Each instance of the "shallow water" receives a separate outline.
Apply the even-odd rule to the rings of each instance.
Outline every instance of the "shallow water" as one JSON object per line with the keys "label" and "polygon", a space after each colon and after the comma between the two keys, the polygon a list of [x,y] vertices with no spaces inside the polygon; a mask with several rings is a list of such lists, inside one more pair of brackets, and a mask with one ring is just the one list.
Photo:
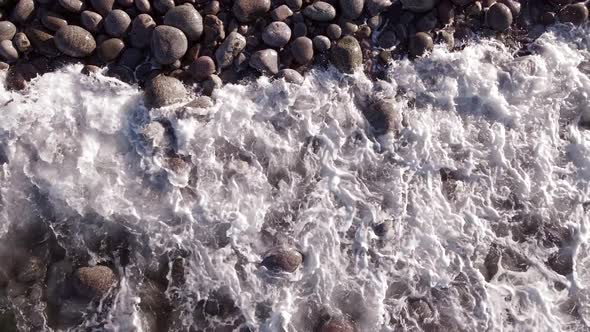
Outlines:
{"label": "shallow water", "polygon": [[[193,314],[199,301],[221,287],[236,303],[240,324],[262,331],[313,331],[323,308],[354,318],[360,331],[590,331],[590,268],[586,202],[590,202],[590,133],[576,125],[581,112],[589,107],[590,78],[577,67],[590,58],[588,30],[557,26],[531,46],[535,55],[515,58],[512,51],[490,40],[475,41],[453,54],[438,46],[428,59],[395,62],[389,73],[390,81],[372,82],[362,74],[345,77],[331,70],[310,72],[302,86],[262,78],[248,85],[228,85],[215,93],[216,104],[208,109],[172,108],[148,111],[142,105],[140,90],[99,74],[91,77],[80,75],[77,65],[37,78],[23,95],[0,88],[0,144],[7,160],[0,173],[2,205],[0,228],[6,230],[11,222],[25,223],[42,213],[31,195],[34,187],[47,197],[51,223],[67,253],[84,252],[106,223],[122,226],[139,239],[128,263],[116,261],[123,279],[112,305],[95,309],[102,312],[88,316],[83,325],[110,331],[148,331],[138,305],[142,276],[161,253],[175,249],[182,251],[185,285],[170,284],[166,292],[174,306],[172,330],[231,331],[233,318],[200,320]],[[360,111],[364,104],[381,97],[391,98],[403,116],[396,131],[376,138]],[[304,266],[293,274],[272,275],[258,264],[268,251],[281,246],[296,247],[304,253]],[[563,277],[547,265],[552,254],[573,255],[573,273]],[[491,248],[509,248],[496,274],[488,271]],[[393,226],[386,236],[378,236],[372,228],[386,221]],[[173,133],[150,141],[145,133],[150,122],[152,130]],[[108,259],[93,250],[86,263],[91,265]],[[567,241],[554,240],[553,233],[566,234]],[[87,226],[91,214],[94,226]]]}

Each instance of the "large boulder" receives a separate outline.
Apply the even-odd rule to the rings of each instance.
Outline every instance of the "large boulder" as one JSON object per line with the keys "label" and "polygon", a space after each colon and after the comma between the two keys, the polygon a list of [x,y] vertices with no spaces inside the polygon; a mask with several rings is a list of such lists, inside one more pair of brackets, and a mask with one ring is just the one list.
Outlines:
{"label": "large boulder", "polygon": [[183,57],[188,49],[188,40],[182,31],[174,27],[163,25],[159,25],[152,31],[151,46],[152,52],[155,58],[160,64],[167,65],[171,64]]}
{"label": "large boulder", "polygon": [[346,73],[350,73],[354,72],[355,68],[361,67],[363,59],[362,52],[359,42],[355,38],[351,36],[345,36],[337,42],[335,46],[332,47],[331,54],[331,60],[334,65],[341,71]]}
{"label": "large boulder", "polygon": [[232,10],[236,18],[241,22],[246,23],[251,21],[258,17],[263,15],[270,10],[271,4],[271,0],[236,0],[233,5]]}
{"label": "large boulder", "polygon": [[171,9],[167,12],[164,18],[164,24],[178,28],[184,33],[189,41],[195,41],[199,39],[203,31],[203,19],[199,13],[192,5],[187,3],[188,4],[181,5]]}
{"label": "large boulder", "polygon": [[157,108],[167,106],[181,101],[186,98],[187,92],[182,82],[175,78],[163,75],[159,75],[148,82],[145,92],[146,99],[146,103],[148,106]]}
{"label": "large boulder", "polygon": [[55,44],[60,51],[65,54],[72,57],[85,57],[90,55],[96,48],[96,41],[90,32],[80,27],[72,25],[67,25],[58,30],[54,38]]}

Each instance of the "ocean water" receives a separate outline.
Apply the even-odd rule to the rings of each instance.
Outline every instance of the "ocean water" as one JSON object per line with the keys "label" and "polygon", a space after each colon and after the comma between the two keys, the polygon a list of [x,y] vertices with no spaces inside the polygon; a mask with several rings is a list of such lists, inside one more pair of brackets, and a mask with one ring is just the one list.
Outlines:
{"label": "ocean water", "polygon": [[[173,305],[172,331],[229,331],[241,324],[255,331],[313,331],[323,311],[352,318],[360,331],[590,331],[590,269],[587,207],[590,200],[590,132],[577,125],[581,113],[589,108],[590,79],[581,65],[590,59],[590,29],[555,26],[531,45],[532,55],[515,57],[515,52],[492,40],[473,40],[461,51],[449,52],[439,45],[427,59],[394,62],[385,81],[371,81],[361,73],[347,77],[332,70],[312,70],[301,86],[261,77],[248,85],[228,85],[214,93],[215,105],[198,109],[178,105],[149,112],[143,105],[141,90],[99,74],[88,77],[76,65],[36,78],[24,93],[8,92],[0,85],[0,145],[5,162],[0,170],[0,234],[5,233],[10,223],[26,223],[44,213],[30,193],[40,191],[51,211],[49,220],[67,254],[86,253],[88,266],[104,261],[107,257],[89,249],[106,224],[122,227],[137,237],[131,254],[114,262],[122,279],[110,305],[96,307],[77,330],[148,331],[148,324],[139,307],[144,275],[163,252],[181,251],[184,280],[178,284],[172,272],[166,294]],[[394,131],[377,137],[362,114],[363,106],[379,97],[391,99],[400,115]],[[304,264],[293,274],[271,274],[258,264],[267,253],[278,247],[295,247],[304,254]],[[212,292],[222,292],[233,301],[237,315],[199,320],[193,312]],[[551,267],[557,256],[570,263],[573,272],[564,276]],[[375,233],[375,226],[386,222],[392,228],[384,235]]]}

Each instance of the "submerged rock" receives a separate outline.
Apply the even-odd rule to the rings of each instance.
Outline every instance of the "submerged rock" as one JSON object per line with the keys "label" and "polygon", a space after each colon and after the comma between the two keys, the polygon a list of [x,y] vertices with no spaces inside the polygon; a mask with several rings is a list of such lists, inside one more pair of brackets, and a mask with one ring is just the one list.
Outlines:
{"label": "submerged rock", "polygon": [[300,73],[293,69],[283,69],[281,70],[280,70],[277,76],[280,78],[284,78],[286,82],[291,83],[298,84],[302,84],[304,80],[303,76]]}
{"label": "submerged rock", "polygon": [[361,67],[363,59],[362,52],[360,45],[354,37],[350,36],[345,36],[340,40],[332,47],[331,56],[331,60],[334,65],[340,70],[346,73],[352,73],[357,68]]}
{"label": "submerged rock", "polygon": [[585,22],[588,18],[588,9],[584,3],[574,3],[576,4],[571,4],[564,7],[562,9],[558,14],[559,20],[565,23],[571,23],[575,25],[580,25]]}
{"label": "submerged rock", "polygon": [[321,324],[318,330],[320,332],[357,332],[355,326],[353,322],[343,317],[332,317]]}
{"label": "submerged rock", "polygon": [[264,258],[261,264],[271,271],[280,272],[295,272],[300,265],[301,265],[303,261],[303,257],[301,253],[293,249],[280,249],[270,254]]}
{"label": "submerged rock", "polygon": [[77,292],[81,295],[89,298],[102,297],[114,286],[117,280],[115,274],[109,267],[103,266],[94,266],[92,267],[83,267],[78,269],[75,273],[75,282],[74,284]]}

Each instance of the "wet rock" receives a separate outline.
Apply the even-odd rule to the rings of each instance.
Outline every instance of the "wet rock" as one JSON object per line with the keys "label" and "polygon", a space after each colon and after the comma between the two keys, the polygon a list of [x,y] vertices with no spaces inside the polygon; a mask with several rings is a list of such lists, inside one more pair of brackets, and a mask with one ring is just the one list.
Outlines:
{"label": "wet rock", "polygon": [[456,5],[462,7],[464,7],[468,5],[473,2],[475,2],[475,0],[450,0]]}
{"label": "wet rock", "polygon": [[189,41],[194,41],[198,40],[203,32],[203,19],[197,10],[190,4],[184,4],[169,10],[164,17],[164,24],[178,28],[184,33]]}
{"label": "wet rock", "polygon": [[484,274],[486,281],[490,281],[499,271],[499,263],[501,257],[501,263],[503,268],[511,271],[522,272],[528,270],[529,264],[524,256],[510,248],[505,248],[496,244],[492,244],[484,261],[484,265],[485,269]]}
{"label": "wet rock", "polygon": [[157,108],[170,105],[181,101],[186,97],[187,93],[185,87],[178,79],[163,75],[159,75],[148,82],[145,93],[147,105],[153,107]]}
{"label": "wet rock", "polygon": [[303,1],[301,0],[285,0],[285,3],[290,9],[295,10],[299,10],[303,5]]}
{"label": "wet rock", "polygon": [[333,317],[328,319],[319,326],[318,332],[356,332],[355,324],[350,320],[343,317]]}
{"label": "wet rock", "polygon": [[35,4],[33,0],[19,0],[16,4],[11,13],[11,21],[14,23],[24,23],[28,21],[33,18],[35,9]]}
{"label": "wet rock", "polygon": [[9,21],[0,21],[0,41],[7,40],[12,40],[17,31],[15,25]]}
{"label": "wet rock", "polygon": [[130,68],[115,64],[108,65],[108,69],[105,74],[107,76],[115,78],[121,81],[129,84],[133,84],[134,80],[135,80],[134,73]]}
{"label": "wet rock", "polygon": [[160,64],[169,65],[182,58],[185,54],[188,48],[188,42],[186,37],[182,31],[174,27],[164,25],[160,25],[153,30],[151,42],[151,49],[155,58]]}
{"label": "wet rock", "polygon": [[437,9],[438,19],[443,25],[447,25],[452,23],[454,19],[455,15],[455,8],[453,4],[448,0],[443,0],[438,4]]}
{"label": "wet rock", "polygon": [[69,277],[73,271],[72,265],[67,261],[62,261],[52,264],[49,268],[47,274],[47,302],[54,305],[61,305],[61,304],[68,294],[68,286],[67,282]]}
{"label": "wet rock", "polygon": [[340,39],[340,38],[342,35],[342,31],[341,27],[336,24],[330,24],[326,29],[326,34],[331,40],[335,40]]}
{"label": "wet rock", "polygon": [[341,30],[343,35],[350,35],[354,34],[359,30],[358,25],[355,24],[351,22],[346,21],[341,23]]}
{"label": "wet rock", "polygon": [[60,29],[62,27],[68,24],[66,20],[62,17],[57,14],[50,12],[46,12],[46,13],[42,15],[41,20],[42,24],[48,29],[52,31],[56,31]]}
{"label": "wet rock", "polygon": [[437,1],[433,0],[401,0],[404,9],[408,10],[412,12],[418,12],[416,13],[426,12],[432,10],[435,6]]}
{"label": "wet rock", "polygon": [[204,22],[204,43],[207,45],[215,45],[219,42],[225,39],[226,36],[223,22],[216,16],[212,15],[206,15]]}
{"label": "wet rock", "polygon": [[547,12],[542,15],[541,20],[544,25],[551,25],[555,23],[556,21],[556,14],[552,12]]}
{"label": "wet rock", "polygon": [[375,234],[376,235],[380,237],[384,237],[388,235],[391,230],[392,226],[391,227],[391,222],[387,221],[374,225],[373,230]]}
{"label": "wet rock", "polygon": [[448,49],[451,50],[454,48],[454,38],[453,34],[447,31],[443,30],[441,30],[437,35],[437,42],[446,44]]}
{"label": "wet rock", "polygon": [[105,17],[111,12],[115,1],[113,0],[90,0],[90,2],[95,11],[102,16]]}
{"label": "wet rock", "polygon": [[292,54],[295,61],[300,64],[306,64],[312,61],[314,56],[313,48],[313,44],[312,40],[306,37],[298,37],[291,43],[290,48]]}
{"label": "wet rock", "polygon": [[264,42],[268,45],[272,47],[282,48],[288,43],[291,37],[291,30],[287,24],[279,21],[276,21],[269,24],[264,30],[262,34],[262,38]]}
{"label": "wet rock", "polygon": [[1,59],[9,63],[15,62],[18,58],[19,57],[17,49],[14,46],[13,42],[10,40],[4,40],[0,42],[0,59]]}
{"label": "wet rock", "polygon": [[84,321],[85,311],[86,306],[88,305],[86,301],[81,299],[68,299],[63,301],[59,307],[58,317],[56,319],[59,326],[75,326],[80,324]]}
{"label": "wet rock", "polygon": [[80,20],[81,24],[84,28],[90,32],[95,33],[99,32],[102,28],[103,23],[103,19],[102,16],[97,13],[90,11],[84,11],[81,13]]}
{"label": "wet rock", "polygon": [[321,1],[317,1],[309,5],[303,10],[303,14],[307,17],[312,20],[321,22],[325,22],[333,20],[336,16],[336,11],[334,7],[330,4],[326,2]]}
{"label": "wet rock", "polygon": [[131,24],[131,19],[125,11],[118,9],[112,11],[104,18],[104,28],[106,33],[113,37],[123,37],[126,35],[129,28]]}
{"label": "wet rock", "polygon": [[43,280],[45,276],[46,270],[46,266],[44,261],[40,257],[31,256],[22,263],[18,264],[17,269],[18,270],[16,280],[22,283],[31,283]]}
{"label": "wet rock", "polygon": [[588,8],[582,3],[577,3],[571,4],[565,6],[559,11],[558,16],[560,21],[566,23],[571,23],[575,25],[580,25],[585,22],[588,18]]}
{"label": "wet rock", "polygon": [[25,30],[25,33],[37,51],[43,55],[51,57],[57,56],[59,53],[54,41],[54,37],[50,34],[42,30],[35,28],[29,28]]}
{"label": "wet rock", "polygon": [[420,18],[418,20],[415,24],[417,33],[418,32],[427,32],[433,30],[434,30],[438,23],[437,17],[435,11],[431,11]]}
{"label": "wet rock", "polygon": [[219,67],[221,69],[231,65],[234,59],[246,46],[246,41],[245,37],[240,34],[236,32],[231,32],[226,38],[223,42],[218,48],[215,53],[216,60]]}
{"label": "wet rock", "polygon": [[232,10],[236,18],[241,22],[246,23],[251,21],[258,17],[263,15],[270,10],[271,4],[271,0],[236,0],[233,5]]}
{"label": "wet rock", "polygon": [[261,264],[265,267],[271,271],[278,272],[287,272],[291,273],[296,271],[303,261],[303,257],[301,253],[296,250],[292,249],[279,249],[264,258]]}
{"label": "wet rock", "polygon": [[55,35],[55,44],[60,51],[65,54],[72,57],[85,57],[91,54],[96,49],[96,43],[91,33],[84,29],[77,26],[69,25],[61,28]]}
{"label": "wet rock", "polygon": [[102,297],[117,283],[117,279],[113,271],[109,267],[103,266],[95,266],[91,267],[83,267],[76,270],[74,286],[78,294],[90,298]]}
{"label": "wet rock", "polygon": [[343,72],[347,73],[351,73],[357,68],[361,67],[363,59],[362,54],[361,48],[358,42],[354,37],[350,36],[346,36],[339,40],[336,45],[332,47],[331,54],[331,61],[337,68]]}
{"label": "wet rock", "polygon": [[120,55],[125,47],[123,40],[116,38],[110,38],[101,43],[98,49],[98,54],[101,59],[106,62],[111,62],[117,59]]}
{"label": "wet rock", "polygon": [[427,320],[432,319],[433,315],[433,311],[429,303],[425,299],[419,298],[408,298],[407,302],[407,306],[408,312],[410,316],[415,318],[419,322],[423,322]]}
{"label": "wet rock", "polygon": [[217,15],[221,9],[221,6],[219,1],[215,1],[215,0],[207,3],[203,11],[204,15]]}
{"label": "wet rock", "polygon": [[63,8],[68,11],[72,13],[79,13],[83,10],[84,3],[79,0],[58,0],[58,2],[61,6]]}
{"label": "wet rock", "polygon": [[359,17],[362,13],[364,6],[364,0],[340,0],[339,2],[341,11],[343,16],[346,18],[351,19],[355,19]]}
{"label": "wet rock", "polygon": [[279,65],[278,58],[278,54],[275,50],[271,49],[266,49],[264,50],[260,50],[254,53],[250,58],[249,65],[253,68],[264,74],[277,74]]}
{"label": "wet rock", "polygon": [[305,23],[296,23],[293,29],[292,38],[295,39],[299,37],[303,37],[307,35],[307,27]]}
{"label": "wet rock", "polygon": [[486,13],[486,24],[491,28],[497,31],[504,31],[509,28],[513,21],[512,14],[509,8],[505,5],[501,3],[494,3]]}
{"label": "wet rock", "polygon": [[401,113],[397,111],[392,100],[390,100],[379,98],[379,99],[369,104],[369,106],[364,109],[362,113],[377,135],[384,134],[391,131],[398,130],[401,126],[402,118]]}
{"label": "wet rock", "polygon": [[201,81],[206,80],[211,75],[215,73],[215,64],[212,58],[208,56],[201,56],[194,61],[191,65],[189,69],[190,73],[196,80]]}
{"label": "wet rock", "polygon": [[379,46],[383,48],[391,48],[398,44],[398,40],[396,34],[392,31],[387,30],[382,32],[379,36],[377,41]]}
{"label": "wet rock", "polygon": [[424,55],[425,54],[433,49],[433,41],[430,35],[424,32],[419,32],[410,38],[409,45],[409,51],[410,55],[415,57]]}
{"label": "wet rock", "polygon": [[149,13],[151,10],[151,5],[149,1],[147,0],[134,0],[134,2],[135,6],[140,13]]}
{"label": "wet rock", "polygon": [[321,35],[318,35],[314,37],[313,41],[313,45],[315,50],[321,53],[323,53],[329,50],[331,46],[331,43],[329,38],[325,36]]}
{"label": "wet rock", "polygon": [[132,46],[138,48],[144,48],[150,45],[151,40],[153,31],[156,26],[155,22],[151,16],[147,14],[140,14],[133,20],[129,35],[129,39]]}
{"label": "wet rock", "polygon": [[6,81],[6,85],[9,90],[22,90],[26,88],[26,83],[32,79],[37,76],[37,70],[32,64],[28,63],[19,63],[8,68],[8,71]]}
{"label": "wet rock", "polygon": [[573,258],[570,252],[566,250],[561,250],[552,254],[549,258],[547,264],[551,269],[560,274],[566,276],[573,272]]}
{"label": "wet rock", "polygon": [[222,87],[223,83],[220,77],[214,74],[207,79],[207,80],[203,82],[203,93],[207,96],[211,96],[214,90]]}
{"label": "wet rock", "polygon": [[365,8],[369,15],[374,16],[379,14],[385,11],[392,6],[392,1],[390,0],[366,0],[366,4]]}
{"label": "wet rock", "polygon": [[497,2],[499,2],[505,4],[510,10],[512,14],[513,18],[517,18],[520,14],[521,9],[521,5],[520,2],[513,0],[501,0]]}
{"label": "wet rock", "polygon": [[169,10],[175,7],[175,4],[173,0],[154,0],[152,4],[157,11],[158,12],[162,14],[166,14]]}
{"label": "wet rock", "polygon": [[28,38],[23,32],[18,32],[15,36],[13,40],[13,43],[15,47],[18,51],[22,53],[26,53],[32,50],[32,46],[31,43]]}
{"label": "wet rock", "polygon": [[119,65],[124,66],[130,69],[134,69],[142,63],[145,58],[144,52],[142,50],[135,48],[126,48],[123,52],[118,62]]}
{"label": "wet rock", "polygon": [[286,82],[296,84],[302,84],[304,80],[303,76],[300,73],[293,69],[283,69],[281,70],[280,70],[277,76],[277,77],[282,78],[284,78]]}
{"label": "wet rock", "polygon": [[275,21],[284,21],[288,18],[293,15],[293,13],[289,6],[285,5],[281,5],[273,10],[271,13],[271,18]]}

